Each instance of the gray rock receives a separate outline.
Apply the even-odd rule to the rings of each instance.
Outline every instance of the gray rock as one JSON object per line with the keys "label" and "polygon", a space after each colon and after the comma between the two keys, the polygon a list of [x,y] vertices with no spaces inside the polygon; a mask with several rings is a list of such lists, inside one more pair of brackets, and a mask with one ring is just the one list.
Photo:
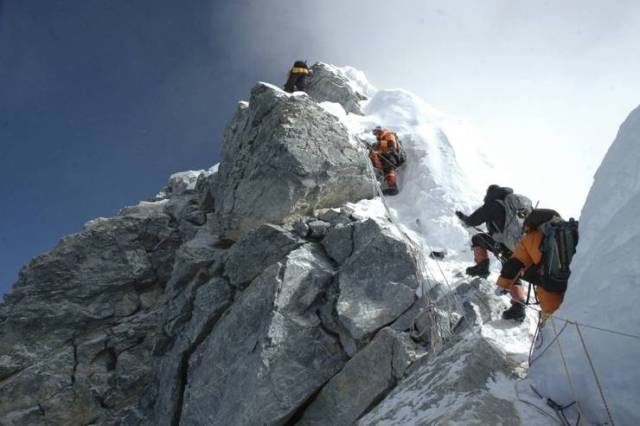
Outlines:
{"label": "gray rock", "polygon": [[357,92],[353,89],[348,79],[332,66],[324,63],[316,63],[312,68],[313,73],[310,77],[305,91],[317,102],[332,102],[341,104],[346,112],[364,115],[359,102],[366,99],[364,95]]}
{"label": "gray rock", "polygon": [[333,377],[305,411],[299,425],[330,425],[335,426],[350,425],[377,401],[383,398],[396,384],[398,380],[402,378],[408,366],[412,364],[422,353],[415,345],[407,335],[395,331],[389,328],[385,328],[380,331],[370,343],[353,357],[337,375]]}
{"label": "gray rock", "polygon": [[414,328],[412,337],[417,340],[428,346],[433,350],[441,347],[444,342],[451,338],[455,329],[462,319],[462,315],[452,311],[445,311],[434,306],[429,306],[420,310],[415,317],[413,324]]}
{"label": "gray rock", "polygon": [[324,237],[328,232],[331,226],[332,225],[328,223],[320,220],[314,220],[310,222],[309,221],[308,226],[310,231],[309,236],[315,239],[320,239]]}
{"label": "gray rock", "polygon": [[181,238],[167,215],[153,209],[145,212],[132,212],[115,218],[95,220],[87,224],[82,232],[63,238],[54,250],[31,261],[21,272],[19,280],[0,307],[0,359],[4,368],[0,368],[0,419],[11,419],[2,424],[79,424],[116,422],[132,408],[149,380],[151,369],[149,362],[154,333],[156,329],[158,297],[153,297],[169,280],[175,252]]}
{"label": "gray rock", "polygon": [[303,218],[299,218],[301,219],[296,220],[293,225],[293,228],[297,235],[298,235],[303,238],[307,238],[309,236],[310,230],[309,225],[308,227],[306,220]]}
{"label": "gray rock", "polygon": [[331,209],[323,209],[319,210],[316,214],[317,218],[321,220],[329,223],[333,226],[342,225],[346,225],[352,223],[353,221],[348,214],[341,209],[329,208]]}
{"label": "gray rock", "polygon": [[217,176],[217,172],[209,174],[207,173],[202,173],[198,178],[195,189],[199,195],[198,197],[200,210],[206,213],[210,213],[214,211],[215,205],[215,201],[213,192],[214,188],[215,180]]}
{"label": "gray rock", "polygon": [[245,232],[265,223],[282,223],[284,219],[295,214],[311,214],[315,208],[336,207],[371,196],[371,185],[368,173],[368,159],[363,150],[352,144],[348,132],[337,118],[328,113],[306,96],[291,96],[273,86],[258,84],[252,91],[250,102],[241,104],[232,122],[225,132],[221,164],[215,181],[216,216],[223,232],[231,238],[237,238]]}
{"label": "gray rock", "polygon": [[494,380],[500,377],[510,377],[513,372],[504,357],[489,343],[477,335],[468,334],[465,339],[451,343],[447,349],[435,356],[419,361],[422,365],[417,368],[392,391],[389,395],[368,414],[356,424],[363,425],[400,424],[404,425],[485,424],[520,424],[519,417],[515,407],[511,401],[500,398],[492,393],[490,388]]}
{"label": "gray rock", "polygon": [[189,319],[169,329],[172,331],[170,347],[163,352],[156,354],[154,373],[154,384],[151,390],[146,390],[155,396],[152,403],[153,411],[153,417],[146,419],[148,424],[159,425],[171,425],[180,415],[182,409],[183,395],[186,384],[189,359],[199,346],[210,333],[221,316],[231,304],[234,292],[225,280],[218,277],[198,286],[194,286],[188,290],[190,297],[182,299],[183,305],[175,311],[178,316],[188,311]]}
{"label": "gray rock", "polygon": [[180,247],[176,254],[171,278],[167,284],[163,300],[163,306],[162,335],[158,336],[156,343],[157,350],[171,342],[184,323],[190,320],[193,315],[193,306],[195,294],[202,285],[221,274],[226,252],[215,248],[216,237],[202,230],[196,237]]}
{"label": "gray rock", "polygon": [[341,264],[354,252],[353,237],[353,232],[355,225],[350,223],[349,225],[339,225],[331,229],[324,238],[321,243],[331,258],[339,264]]}
{"label": "gray rock", "polygon": [[198,181],[201,177],[210,174],[203,170],[196,171],[188,171],[176,173],[170,176],[167,186],[163,189],[168,196],[172,197],[194,189]]}
{"label": "gray rock", "polygon": [[225,273],[233,287],[244,288],[257,276],[270,265],[280,260],[297,247],[305,242],[279,226],[273,225],[264,225],[247,234],[230,248],[225,265]]}
{"label": "gray rock", "polygon": [[317,246],[308,244],[295,250],[283,262],[270,266],[242,293],[226,315],[222,318],[191,359],[181,418],[183,424],[199,425],[212,424],[238,425],[243,424],[282,424],[294,414],[297,408],[341,368],[347,360],[335,338],[323,330],[314,307],[322,301],[322,294],[331,283],[333,270]]}
{"label": "gray rock", "polygon": [[337,312],[340,320],[356,340],[362,340],[384,326],[390,324],[413,304],[418,283],[416,276],[416,267],[408,245],[388,227],[384,228],[374,220],[370,219],[362,223],[356,223],[354,231],[354,252],[342,265],[339,280],[340,294],[337,305]]}

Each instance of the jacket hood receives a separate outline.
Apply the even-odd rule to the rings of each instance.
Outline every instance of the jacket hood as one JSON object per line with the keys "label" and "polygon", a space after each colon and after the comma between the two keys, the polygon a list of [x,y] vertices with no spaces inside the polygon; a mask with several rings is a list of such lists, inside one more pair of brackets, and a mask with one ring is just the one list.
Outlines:
{"label": "jacket hood", "polygon": [[508,195],[514,192],[512,188],[506,187],[502,187],[495,185],[491,185],[487,190],[487,192],[484,198],[484,202],[487,203],[496,200],[502,200]]}

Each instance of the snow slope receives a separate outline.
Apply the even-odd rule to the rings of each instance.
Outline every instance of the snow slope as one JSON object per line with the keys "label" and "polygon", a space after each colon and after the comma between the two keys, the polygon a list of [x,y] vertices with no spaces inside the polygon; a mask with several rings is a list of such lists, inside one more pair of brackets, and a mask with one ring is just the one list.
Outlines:
{"label": "snow slope", "polygon": [[[572,265],[572,274],[564,303],[557,313],[557,317],[568,318],[579,322],[635,335],[640,335],[640,257],[638,250],[640,243],[640,112],[640,106],[624,122],[597,172],[591,189],[581,214],[579,247]],[[581,331],[601,384],[604,396],[615,424],[640,424],[640,340],[581,326]],[[569,325],[559,338],[560,346],[554,344],[530,369],[530,380],[542,394],[562,404],[568,404],[575,398],[562,363],[560,347],[562,348],[581,409],[590,422],[601,424],[608,420],[608,414],[575,326]],[[545,326],[543,341],[550,342],[554,335],[552,324]],[[555,320],[555,325],[558,330],[565,324],[562,320]]]}
{"label": "snow slope", "polygon": [[[399,172],[400,195],[385,198],[395,220],[423,251],[426,279],[446,283],[453,288],[468,281],[460,272],[472,262],[469,244],[470,234],[454,215],[455,209],[470,212],[480,205],[486,186],[491,183],[509,186],[509,182],[496,179],[499,175],[476,144],[472,128],[439,112],[418,97],[404,90],[379,90],[372,87],[360,72],[354,86],[365,87],[370,100],[363,102],[364,117],[345,113],[340,105],[331,103],[320,104],[328,111],[337,116],[356,138],[374,142],[369,130],[378,125],[389,128],[398,134],[407,152],[408,162]],[[501,311],[508,306],[508,297],[493,296],[498,261],[494,261],[494,274],[480,286],[481,298],[491,307],[493,320],[482,324],[475,334],[468,334],[454,351],[461,351],[467,341],[471,346],[479,337],[492,345],[503,360],[524,375],[528,358],[528,353],[537,318],[531,313],[522,325],[516,327],[513,322],[500,319]],[[470,395],[456,395],[453,391],[443,407],[424,407],[419,404],[432,394],[431,383],[420,383],[420,370],[407,380],[414,382],[389,396],[372,414],[363,420],[364,424],[370,421],[376,424],[429,424],[447,417],[442,415],[455,407],[475,406],[476,402]],[[550,424],[550,418],[518,398],[528,396],[515,391],[515,379],[496,371],[482,387],[495,399],[513,404],[518,419],[508,419],[515,423],[542,425]],[[352,207],[357,215],[380,218],[387,214],[380,199],[362,201]],[[447,250],[446,260],[439,262],[427,257],[434,248]],[[450,139],[443,129],[453,135]]]}

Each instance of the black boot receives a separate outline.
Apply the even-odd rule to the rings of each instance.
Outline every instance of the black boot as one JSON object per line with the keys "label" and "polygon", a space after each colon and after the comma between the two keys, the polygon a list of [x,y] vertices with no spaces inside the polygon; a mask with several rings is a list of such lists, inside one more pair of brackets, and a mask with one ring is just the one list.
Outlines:
{"label": "black boot", "polygon": [[486,278],[490,275],[489,268],[489,258],[471,267],[466,268],[466,274],[470,276],[477,276],[482,278]]}
{"label": "black boot", "polygon": [[391,186],[386,188],[382,191],[384,195],[397,195],[399,192],[397,186]]}
{"label": "black boot", "polygon": [[505,310],[502,314],[502,318],[506,320],[513,320],[517,322],[523,322],[526,316],[525,307],[522,303],[513,303],[509,309]]}

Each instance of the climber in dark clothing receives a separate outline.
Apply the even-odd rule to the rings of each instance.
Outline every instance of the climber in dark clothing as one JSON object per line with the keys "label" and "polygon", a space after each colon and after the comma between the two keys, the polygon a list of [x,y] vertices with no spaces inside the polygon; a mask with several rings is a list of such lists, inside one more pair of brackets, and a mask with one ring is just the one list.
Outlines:
{"label": "climber in dark clothing", "polygon": [[513,193],[512,188],[502,187],[495,185],[490,185],[487,190],[482,206],[468,216],[460,211],[456,211],[456,215],[463,221],[465,225],[474,227],[486,224],[489,233],[480,233],[473,236],[471,242],[474,254],[475,265],[466,269],[466,273],[471,276],[478,276],[484,278],[488,277],[489,273],[489,258],[488,251],[493,252],[498,257],[504,257],[508,258],[511,254],[510,250],[503,244],[495,241],[492,236],[503,231],[506,215],[504,206],[500,202],[508,195]]}
{"label": "climber in dark clothing", "polygon": [[306,79],[312,72],[305,61],[296,61],[291,69],[288,74],[287,82],[285,83],[284,90],[290,93],[297,91],[304,91],[306,87]]}

